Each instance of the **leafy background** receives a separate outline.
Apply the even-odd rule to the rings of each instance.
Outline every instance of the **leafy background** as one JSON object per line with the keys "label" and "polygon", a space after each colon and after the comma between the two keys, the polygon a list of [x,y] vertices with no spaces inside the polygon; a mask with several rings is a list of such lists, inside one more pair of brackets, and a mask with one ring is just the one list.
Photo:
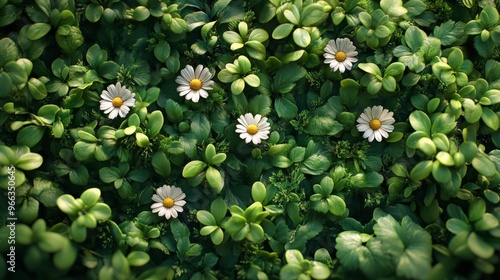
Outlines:
{"label": "leafy background", "polygon": [[[8,209],[7,192],[10,178],[15,177],[16,207],[16,277],[52,279],[235,279],[325,279],[332,278],[498,279],[500,254],[500,172],[500,67],[499,58],[500,26],[497,0],[390,0],[306,1],[259,0],[255,1],[65,0],[0,0],[0,179],[2,191],[1,209]],[[209,67],[216,83],[208,98],[196,103],[184,100],[176,91],[175,79],[185,65]],[[395,130],[382,143],[365,141],[354,125],[365,106],[381,105],[395,113]],[[101,90],[119,81],[136,94],[136,105],[125,119],[109,119],[98,110]],[[167,220],[150,212],[152,193],[165,183],[179,187],[186,193],[187,204],[178,219]],[[358,49],[358,62],[350,72],[333,72],[323,62],[323,50],[330,39],[350,38]],[[270,138],[259,145],[245,144],[235,132],[236,119],[247,112],[267,116],[272,124]],[[8,243],[1,242],[0,277],[12,277],[7,269]],[[9,229],[5,226],[0,229],[1,240],[7,240]],[[7,224],[7,211],[1,210],[2,223]]]}

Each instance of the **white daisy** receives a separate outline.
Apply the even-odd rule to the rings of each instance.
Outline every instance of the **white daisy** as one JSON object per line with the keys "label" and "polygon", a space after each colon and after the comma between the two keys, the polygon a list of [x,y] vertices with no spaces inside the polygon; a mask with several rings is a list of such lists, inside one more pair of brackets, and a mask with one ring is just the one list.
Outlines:
{"label": "white daisy", "polygon": [[382,142],[382,138],[387,138],[389,133],[393,131],[394,127],[393,125],[395,121],[393,117],[393,112],[391,112],[379,105],[380,106],[367,107],[357,120],[358,124],[356,126],[359,132],[364,132],[363,138],[368,138],[368,142],[372,142],[375,138],[378,142]]}
{"label": "white daisy", "polygon": [[178,212],[183,212],[183,207],[187,202],[183,200],[186,196],[184,192],[179,188],[174,186],[164,185],[156,189],[156,194],[153,194],[152,199],[155,203],[152,204],[151,207],[153,213],[158,213],[159,216],[165,216],[166,219],[174,218],[178,218]]}
{"label": "white daisy", "polygon": [[354,63],[358,61],[358,59],[354,57],[358,54],[355,47],[350,39],[346,38],[337,38],[336,41],[332,39],[328,43],[324,50],[325,51],[324,55],[325,59],[324,63],[329,64],[330,68],[334,71],[340,71],[342,74],[346,69],[350,71]]}
{"label": "white daisy", "polygon": [[103,99],[100,100],[100,110],[103,110],[105,114],[109,114],[109,119],[114,119],[118,115],[123,118],[129,113],[131,107],[133,107],[135,103],[135,93],[133,93],[124,86],[121,86],[120,82],[117,82],[116,85],[111,84],[107,88],[107,90],[103,90],[102,94],[99,96]]}
{"label": "white daisy", "polygon": [[204,68],[203,65],[198,65],[195,70],[191,65],[187,65],[182,71],[181,69],[181,75],[176,78],[176,82],[180,85],[177,88],[177,90],[181,96],[185,96],[186,100],[191,100],[196,103],[199,101],[200,97],[206,98],[209,96],[207,91],[212,89],[212,84],[215,83],[211,80],[213,76],[210,72],[208,68]]}
{"label": "white daisy", "polygon": [[239,124],[237,124],[236,133],[240,133],[240,138],[245,140],[246,143],[249,143],[251,141],[255,144],[259,144],[263,140],[268,139],[268,135],[270,132],[270,125],[268,121],[267,117],[262,117],[259,113],[255,117],[250,113],[246,113],[245,115],[241,115],[238,119]]}

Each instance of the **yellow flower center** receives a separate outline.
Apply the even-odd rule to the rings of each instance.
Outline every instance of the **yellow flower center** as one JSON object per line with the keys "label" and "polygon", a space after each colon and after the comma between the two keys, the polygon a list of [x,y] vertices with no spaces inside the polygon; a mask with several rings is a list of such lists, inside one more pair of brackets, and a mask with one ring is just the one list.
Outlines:
{"label": "yellow flower center", "polygon": [[335,56],[335,60],[339,62],[341,62],[345,61],[347,57],[345,52],[341,51],[337,51],[339,52],[336,52]]}
{"label": "yellow flower center", "polygon": [[123,104],[124,103],[122,98],[117,96],[112,99],[112,106],[116,108],[120,108]]}
{"label": "yellow flower center", "polygon": [[381,126],[382,125],[380,121],[381,120],[375,119],[374,119],[370,121],[369,126],[372,130],[378,130]]}
{"label": "yellow flower center", "polygon": [[163,206],[166,208],[171,208],[174,204],[174,200],[172,198],[168,197],[164,199],[163,202]]}
{"label": "yellow flower center", "polygon": [[189,85],[192,90],[197,90],[201,89],[202,85],[202,84],[201,80],[197,79],[192,79],[194,80],[191,80]]}
{"label": "yellow flower center", "polygon": [[251,135],[255,135],[258,131],[258,126],[254,124],[251,124],[247,126],[247,133],[249,133]]}

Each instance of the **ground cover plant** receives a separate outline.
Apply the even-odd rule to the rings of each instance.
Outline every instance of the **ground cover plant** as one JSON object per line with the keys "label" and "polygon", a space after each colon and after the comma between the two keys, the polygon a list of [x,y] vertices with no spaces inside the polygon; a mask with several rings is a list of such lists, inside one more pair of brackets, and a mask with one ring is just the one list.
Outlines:
{"label": "ground cover plant", "polygon": [[344,0],[208,0],[0,0],[0,220],[0,279],[498,279],[500,275],[500,24],[497,0]]}

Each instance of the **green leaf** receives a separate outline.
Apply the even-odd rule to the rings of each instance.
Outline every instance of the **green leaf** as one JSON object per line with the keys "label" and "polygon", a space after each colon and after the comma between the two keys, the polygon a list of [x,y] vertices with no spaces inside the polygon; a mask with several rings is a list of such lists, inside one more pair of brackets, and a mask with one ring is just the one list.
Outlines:
{"label": "green leaf", "polygon": [[87,211],[97,220],[106,220],[110,218],[112,213],[111,209],[107,204],[101,203],[97,203]]}
{"label": "green leaf", "polygon": [[97,143],[99,140],[92,134],[88,132],[83,130],[79,130],[77,133],[78,136],[81,140],[92,143]]}
{"label": "green leaf", "polygon": [[191,122],[190,126],[191,130],[196,137],[196,138],[199,142],[203,142],[206,138],[207,139],[210,133],[211,127],[210,121],[208,119],[205,115],[200,113],[195,113],[191,118]]}
{"label": "green leaf", "polygon": [[79,165],[72,169],[69,173],[69,177],[71,182],[76,185],[85,186],[87,185],[89,177],[89,173],[87,168],[83,165]]}
{"label": "green leaf", "polygon": [[219,197],[212,202],[210,207],[210,211],[213,215],[217,222],[217,224],[220,224],[223,219],[226,215],[227,211],[227,207],[223,199]]}
{"label": "green leaf", "polygon": [[410,115],[409,120],[411,125],[416,131],[420,131],[425,133],[430,136],[431,130],[431,121],[429,117],[424,112],[417,110],[418,111],[413,111]]}
{"label": "green leaf", "polygon": [[68,194],[63,194],[58,198],[56,203],[57,203],[58,208],[63,212],[69,215],[76,215],[82,208],[76,201],[73,196],[72,196]]}
{"label": "green leaf", "polygon": [[438,161],[434,161],[432,167],[432,173],[435,180],[439,182],[445,184],[443,183],[451,182],[452,178],[452,174],[450,168],[442,164]]}
{"label": "green leaf", "polygon": [[261,94],[254,96],[250,101],[248,107],[248,111],[254,115],[259,114],[263,116],[264,116],[268,115],[271,111],[272,100],[269,96],[262,94]]}
{"label": "green leaf", "polygon": [[474,227],[476,231],[487,231],[495,228],[500,224],[499,221],[493,214],[489,213],[486,213],[481,217],[482,218],[474,223]]}
{"label": "green leaf", "polygon": [[274,39],[279,40],[287,37],[292,32],[294,25],[291,23],[285,23],[278,25],[273,31],[272,35],[271,35]]}
{"label": "green leaf", "polygon": [[43,161],[43,160],[42,156],[36,153],[31,153],[30,152],[19,155],[14,165],[15,166],[20,169],[25,170],[27,171],[36,169],[42,165]]}
{"label": "green leaf", "polygon": [[241,78],[232,82],[231,87],[231,91],[234,95],[238,95],[242,93],[245,87],[245,80]]}
{"label": "green leaf", "polygon": [[473,229],[472,228],[469,224],[462,220],[455,218],[450,218],[446,223],[446,228],[451,232],[455,234],[458,234],[462,232],[469,232]]}
{"label": "green leaf", "polygon": [[277,113],[279,117],[287,119],[290,119],[294,117],[298,114],[298,108],[296,104],[292,101],[287,98],[283,97],[278,97],[275,101],[274,106]]}
{"label": "green leaf", "polygon": [[390,76],[385,76],[382,81],[382,85],[385,90],[389,92],[393,92],[396,90],[397,84],[397,83],[394,77]]}
{"label": "green leaf", "polygon": [[29,147],[33,147],[40,142],[40,141],[43,137],[45,133],[45,127],[41,126],[28,126],[23,128],[19,131],[19,132],[16,137],[16,141],[18,145],[24,145]]}
{"label": "green leaf", "polygon": [[156,173],[167,179],[171,172],[171,166],[170,162],[165,154],[165,153],[159,151],[154,153],[151,159],[151,164],[153,167]]}
{"label": "green leaf", "polygon": [[285,244],[285,249],[290,250],[290,249],[305,250],[305,246],[308,240],[310,240],[318,235],[322,231],[323,227],[321,223],[315,220],[307,223],[298,227],[295,233],[295,239],[289,240],[289,242]]}
{"label": "green leaf", "polygon": [[[482,152],[479,151],[476,156],[477,157],[473,158],[471,162],[473,167],[480,173],[484,175],[485,176],[493,176],[498,173],[498,171],[495,164],[487,155]],[[465,156],[467,162],[467,155],[466,157]]]}
{"label": "green leaf", "polygon": [[53,258],[54,264],[58,269],[62,270],[66,270],[70,268],[74,263],[78,255],[78,247],[75,245],[69,242],[65,242],[66,244],[63,248],[63,249],[56,253],[55,253]]}
{"label": "green leaf", "polygon": [[95,205],[99,198],[101,194],[100,189],[96,188],[90,188],[92,189],[88,189],[83,192],[80,197],[84,203],[85,206],[88,207]]}
{"label": "green leaf", "polygon": [[98,68],[101,64],[107,60],[107,53],[106,51],[101,49],[98,44],[93,44],[88,50],[86,54],[86,59],[90,66],[91,66],[95,69],[99,69]]}
{"label": "green leaf", "polygon": [[250,223],[249,226],[249,232],[246,237],[247,237],[248,240],[255,243],[259,243],[263,241],[265,238],[264,232],[263,228],[259,225],[254,223]]}
{"label": "green leaf", "polygon": [[483,108],[482,109],[482,113],[481,118],[486,125],[490,128],[496,131],[499,129],[500,125],[500,120],[497,114],[492,110],[486,107],[485,107]]}
{"label": "green leaf", "polygon": [[382,73],[380,69],[376,64],[372,63],[359,63],[358,66],[359,68],[368,73],[373,75],[379,79],[380,78],[381,80],[382,76]]}
{"label": "green leaf", "polygon": [[47,95],[47,90],[44,84],[39,80],[35,78],[30,78],[28,82],[28,90],[32,97],[37,100],[41,100],[45,98]]}
{"label": "green leaf", "polygon": [[468,98],[465,98],[463,102],[464,114],[464,116],[467,121],[468,122],[472,124],[478,122],[480,118],[481,120],[481,116],[483,113],[483,108],[478,104],[474,103],[474,101]]}
{"label": "green leaf", "polygon": [[470,250],[475,254],[481,258],[486,259],[490,258],[494,255],[495,249],[486,241],[480,236],[474,232],[470,233],[470,234],[467,239],[467,244]]}
{"label": "green leaf", "polygon": [[342,216],[345,212],[347,210],[345,202],[341,197],[334,195],[332,195],[327,198],[328,203],[330,212],[338,216]]}
{"label": "green leaf", "polygon": [[1,67],[5,66],[7,62],[16,60],[19,56],[19,52],[15,43],[10,38],[6,37],[5,37],[0,40],[0,53],[4,54],[0,57],[0,65]]}
{"label": "green leaf", "polygon": [[251,191],[252,199],[257,202],[257,201],[263,204],[266,197],[266,188],[262,182],[258,181],[252,185]]}
{"label": "green leaf", "polygon": [[8,4],[0,8],[0,27],[8,26],[9,25],[18,19],[22,11],[22,9],[18,6],[16,5]]}
{"label": "green leaf", "polygon": [[443,23],[439,26],[435,26],[433,32],[433,36],[439,39],[440,39],[442,45],[447,46],[452,45],[455,41],[459,39],[460,37],[464,32],[465,27],[465,23],[461,22],[455,22],[451,20],[446,21],[448,22]]}
{"label": "green leaf", "polygon": [[197,210],[196,216],[199,222],[203,224],[203,225],[212,226],[216,226],[217,224],[217,223],[214,217],[210,212],[203,210],[199,210],[198,212]]}
{"label": "green leaf", "polygon": [[91,3],[86,7],[85,12],[85,16],[90,22],[94,23],[98,21],[101,17],[104,11],[104,9],[102,6],[95,3]]}
{"label": "green leaf", "polygon": [[293,35],[293,39],[295,43],[299,46],[303,48],[305,48],[309,46],[311,42],[311,36],[308,31],[302,28],[298,28],[294,30]]}
{"label": "green leaf", "polygon": [[220,193],[224,186],[224,180],[221,175],[221,174],[218,170],[213,167],[209,166],[206,172],[206,178],[213,191],[217,194]]}
{"label": "green leaf", "polygon": [[422,47],[423,44],[426,37],[426,35],[424,31],[415,26],[411,26],[406,30],[405,35],[405,41],[409,48],[415,53],[418,49]]}
{"label": "green leaf", "polygon": [[159,44],[154,47],[154,54],[157,59],[161,62],[165,63],[169,57],[170,55],[171,49],[170,44],[166,41],[161,41]]}
{"label": "green leaf", "polygon": [[410,177],[412,180],[419,181],[423,180],[429,176],[432,170],[433,163],[432,160],[425,160],[427,161],[422,161],[420,162],[416,165],[414,167],[410,173]]}
{"label": "green leaf", "polygon": [[150,261],[150,257],[148,254],[148,253],[140,251],[134,251],[127,255],[127,260],[130,266],[136,266],[138,267],[143,266]]}
{"label": "green leaf", "polygon": [[456,123],[453,116],[447,113],[442,113],[444,114],[441,114],[433,120],[431,131],[433,135],[437,133],[447,134],[448,133],[452,131],[456,127]]}
{"label": "green leaf", "polygon": [[285,254],[285,258],[288,264],[298,264],[300,265],[304,260],[304,259],[300,251],[295,249],[290,249],[292,250],[287,250]]}
{"label": "green leaf", "polygon": [[[134,20],[139,21],[139,22],[142,21],[146,20],[150,15],[150,13],[149,9],[143,6],[138,6],[133,9],[133,11],[132,16]],[[174,20],[173,22],[175,22]]]}
{"label": "green leaf", "polygon": [[123,178],[124,174],[121,174],[121,172],[118,168],[114,167],[104,167],[99,170],[99,176],[101,180],[105,183],[111,183],[119,179]]}
{"label": "green leaf", "polygon": [[486,205],[485,201],[481,198],[474,198],[470,203],[468,217],[469,221],[474,222],[482,218],[486,211]]}
{"label": "green leaf", "polygon": [[149,138],[153,138],[159,133],[163,126],[164,120],[162,112],[158,110],[156,110],[151,113],[148,117],[148,119],[147,134]]}
{"label": "green leaf", "polygon": [[251,75],[248,75],[243,78],[245,82],[249,85],[253,87],[258,87],[260,84],[260,80],[257,75],[253,74],[249,74]]}
{"label": "green leaf", "polygon": [[31,223],[37,219],[39,214],[39,201],[34,198],[30,197],[26,197],[23,201],[21,205],[18,209],[17,216],[21,222],[29,224],[30,223]]}
{"label": "green leaf", "polygon": [[245,43],[246,49],[250,57],[251,57],[258,60],[264,60],[266,57],[266,50],[265,46],[261,43],[257,41],[249,41]]}
{"label": "green leaf", "polygon": [[8,98],[13,88],[12,80],[8,74],[4,72],[0,72],[0,98]]}
{"label": "green leaf", "polygon": [[51,29],[51,25],[47,23],[43,23],[39,22],[41,23],[35,23],[29,26],[27,30],[27,34],[28,38],[29,39],[33,41],[37,40],[45,36]]}
{"label": "green leaf", "polygon": [[185,166],[184,167],[182,173],[183,177],[187,178],[191,178],[194,177],[203,171],[207,166],[208,165],[204,162],[198,160],[194,160],[190,162]]}
{"label": "green leaf", "polygon": [[421,150],[428,158],[433,157],[434,157],[437,151],[436,146],[432,140],[430,138],[426,137],[423,137],[419,139],[417,143],[417,148]]}

